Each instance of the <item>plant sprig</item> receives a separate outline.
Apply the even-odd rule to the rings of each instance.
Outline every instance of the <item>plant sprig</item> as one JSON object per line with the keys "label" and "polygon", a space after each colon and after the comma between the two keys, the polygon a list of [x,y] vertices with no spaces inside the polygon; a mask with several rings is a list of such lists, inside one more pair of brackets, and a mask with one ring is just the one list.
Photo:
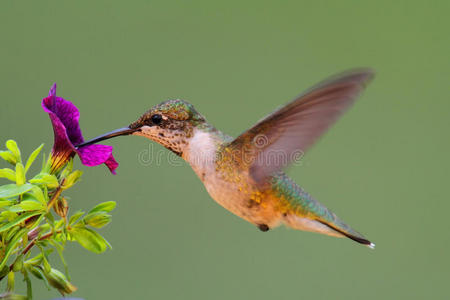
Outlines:
{"label": "plant sprig", "polygon": [[[78,242],[81,246],[95,253],[102,253],[112,245],[96,231],[111,222],[111,217],[110,213],[115,207],[116,203],[112,201],[100,203],[89,211],[78,211],[69,216],[69,200],[62,194],[67,190],[73,187],[80,179],[82,172],[78,170],[73,170],[73,163],[71,159],[64,168],[56,173],[51,173],[51,158],[44,159],[40,172],[28,180],[27,172],[42,150],[43,144],[32,152],[23,165],[21,153],[15,141],[9,139],[6,143],[7,150],[0,152],[0,157],[13,167],[0,169],[0,177],[13,182],[9,184],[0,185],[0,281],[7,279],[6,290],[0,298],[17,299],[32,299],[32,285],[31,276],[41,280],[49,289],[53,288],[57,290],[63,295],[72,293],[77,289],[71,282],[63,252],[68,241]],[[27,286],[26,296],[14,294],[15,280],[20,273]],[[49,256],[55,249],[64,267],[64,273],[51,266]]]}

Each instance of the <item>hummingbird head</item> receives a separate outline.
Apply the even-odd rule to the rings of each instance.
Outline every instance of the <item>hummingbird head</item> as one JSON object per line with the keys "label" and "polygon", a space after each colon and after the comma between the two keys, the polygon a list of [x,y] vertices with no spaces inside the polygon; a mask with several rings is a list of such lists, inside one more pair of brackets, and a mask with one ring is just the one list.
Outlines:
{"label": "hummingbird head", "polygon": [[177,100],[167,100],[153,107],[140,117],[137,121],[132,123],[127,127],[118,129],[99,136],[76,146],[78,148],[92,144],[118,136],[125,135],[134,135],[143,136],[154,141],[181,156],[196,127],[208,127],[208,124],[203,116],[196,111],[193,105],[183,100],[175,99]]}
{"label": "hummingbird head", "polygon": [[167,100],[153,107],[145,113],[136,121],[126,127],[118,129],[77,145],[78,148],[117,136],[126,135],[134,135],[146,137],[162,145],[180,156],[183,152],[194,132],[194,128],[203,126],[207,128],[208,124],[203,116],[196,111],[193,105],[183,100],[175,99],[177,100]]}
{"label": "hummingbird head", "polygon": [[193,134],[194,128],[206,124],[205,118],[194,109],[193,105],[183,100],[175,99],[177,100],[167,100],[153,107],[145,113],[136,121],[129,125],[129,129],[134,130],[133,135],[143,136],[157,142],[177,154],[181,155]]}

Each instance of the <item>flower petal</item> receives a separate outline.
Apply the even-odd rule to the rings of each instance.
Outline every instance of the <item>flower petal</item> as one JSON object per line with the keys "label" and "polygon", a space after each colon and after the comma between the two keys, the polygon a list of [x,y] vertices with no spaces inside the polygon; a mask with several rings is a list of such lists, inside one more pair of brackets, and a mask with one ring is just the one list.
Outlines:
{"label": "flower petal", "polygon": [[115,171],[118,166],[119,165],[115,159],[111,153],[111,155],[106,162],[105,160],[105,165],[109,168],[110,172],[115,175],[116,173],[116,171]]}
{"label": "flower petal", "polygon": [[43,109],[48,113],[53,127],[54,135],[54,143],[52,151],[52,170],[55,171],[61,168],[75,153],[75,149],[69,138],[67,134],[66,128],[63,123],[57,115],[52,110],[56,101],[54,97],[50,96],[43,99],[42,104]]}
{"label": "flower petal", "polygon": [[62,124],[66,128],[67,136],[70,142],[74,145],[84,142],[79,124],[79,117],[80,115],[78,110],[74,104],[60,97],[56,97],[56,84],[54,84],[50,90],[48,97],[43,99],[42,105],[43,109],[50,114],[51,113],[57,116]]}
{"label": "flower petal", "polygon": [[117,168],[118,164],[112,155],[113,146],[102,145],[96,144],[98,145],[91,145],[82,147],[76,150],[83,164],[89,166],[96,166],[105,163],[112,173],[115,174],[115,169]]}

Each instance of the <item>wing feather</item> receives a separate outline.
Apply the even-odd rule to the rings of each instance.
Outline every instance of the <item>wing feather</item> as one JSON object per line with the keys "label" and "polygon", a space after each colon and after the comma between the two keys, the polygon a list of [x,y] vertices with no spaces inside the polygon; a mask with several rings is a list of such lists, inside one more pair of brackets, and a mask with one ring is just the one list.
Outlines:
{"label": "wing feather", "polygon": [[314,143],[354,102],[367,84],[373,77],[373,72],[368,69],[360,69],[346,72],[335,76],[315,86],[286,105],[269,115],[231,142],[230,147],[240,154],[245,153],[246,161],[253,179],[258,182],[280,170],[305,153]]}

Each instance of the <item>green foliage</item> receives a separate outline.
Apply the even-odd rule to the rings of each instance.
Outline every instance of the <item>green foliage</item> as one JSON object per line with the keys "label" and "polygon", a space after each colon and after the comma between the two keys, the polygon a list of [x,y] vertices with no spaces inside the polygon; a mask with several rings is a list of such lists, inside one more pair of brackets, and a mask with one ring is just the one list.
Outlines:
{"label": "green foliage", "polygon": [[85,248],[95,253],[101,253],[105,251],[109,247],[109,243],[100,235],[96,232],[86,227],[78,227],[70,229],[70,235]]}
{"label": "green foliage", "polygon": [[32,152],[27,161],[25,167],[25,172],[27,172],[29,168],[32,164],[36,158],[38,156],[44,145],[45,144],[41,144],[39,147]]}
{"label": "green foliage", "polygon": [[[43,160],[41,171],[28,181],[26,175],[30,167],[42,150],[43,144],[31,153],[24,167],[22,163],[21,153],[15,141],[10,140],[6,142],[7,151],[0,151],[0,157],[14,167],[0,169],[0,178],[4,178],[14,183],[0,185],[0,280],[6,280],[6,291],[0,295],[0,299],[32,299],[32,285],[31,276],[42,282],[50,289],[57,289],[62,295],[71,293],[77,289],[70,281],[68,269],[63,253],[67,242],[76,242],[86,249],[95,253],[101,253],[112,246],[95,230],[106,226],[111,220],[110,212],[115,208],[115,202],[111,201],[100,203],[87,212],[78,211],[69,217],[69,203],[62,193],[71,188],[78,182],[82,174],[80,170],[73,170],[73,163],[71,159],[62,170],[57,173],[50,173],[51,167],[51,157]],[[27,286],[26,296],[13,293],[18,274],[22,276]],[[57,253],[64,267],[64,274],[52,266],[50,256],[54,249]]]}
{"label": "green foliage", "polygon": [[29,184],[24,184],[20,186],[19,186],[15,184],[10,184],[6,185],[0,186],[0,198],[4,199],[22,195],[23,194],[27,192],[33,188],[33,185]]}
{"label": "green foliage", "polygon": [[0,169],[0,177],[5,178],[11,181],[16,182],[16,173],[12,170],[8,168],[3,168],[5,169]]}
{"label": "green foliage", "polygon": [[12,154],[15,157],[16,161],[17,162],[21,162],[21,154],[17,144],[14,140],[9,140],[6,142],[6,146],[7,148]]}
{"label": "green foliage", "polygon": [[108,202],[104,202],[97,205],[92,209],[89,211],[89,215],[90,214],[98,212],[108,212],[113,211],[116,205],[116,202],[112,201],[106,201]]}
{"label": "green foliage", "polygon": [[82,172],[78,170],[77,170],[67,175],[67,176],[62,187],[65,190],[71,188],[80,178],[82,174]]}

